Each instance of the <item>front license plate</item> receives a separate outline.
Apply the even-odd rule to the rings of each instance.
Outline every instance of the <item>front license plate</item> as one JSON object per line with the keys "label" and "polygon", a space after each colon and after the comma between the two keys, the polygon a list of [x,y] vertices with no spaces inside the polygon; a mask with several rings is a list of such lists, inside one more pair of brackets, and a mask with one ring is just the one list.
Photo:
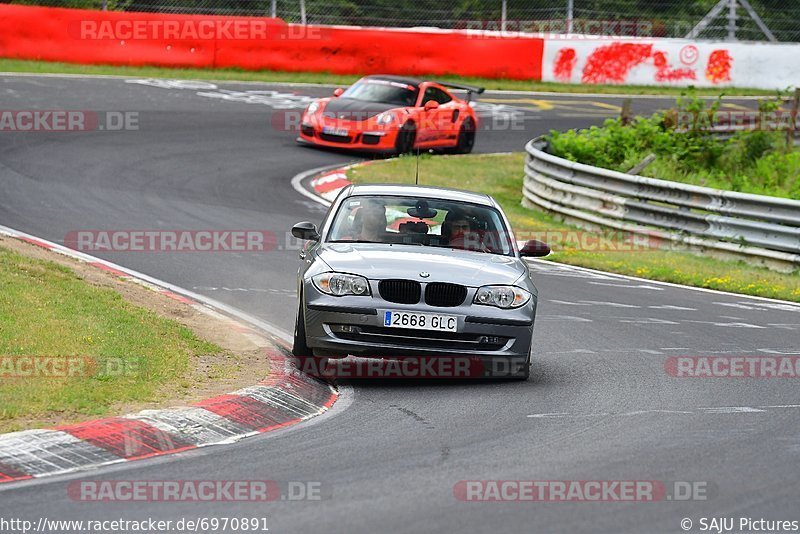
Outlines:
{"label": "front license plate", "polygon": [[457,332],[458,321],[457,316],[410,312],[392,311],[385,311],[384,316],[384,326],[390,327],[436,331]]}
{"label": "front license plate", "polygon": [[342,136],[348,136],[350,132],[346,129],[342,128],[326,127],[323,127],[323,133],[331,135]]}

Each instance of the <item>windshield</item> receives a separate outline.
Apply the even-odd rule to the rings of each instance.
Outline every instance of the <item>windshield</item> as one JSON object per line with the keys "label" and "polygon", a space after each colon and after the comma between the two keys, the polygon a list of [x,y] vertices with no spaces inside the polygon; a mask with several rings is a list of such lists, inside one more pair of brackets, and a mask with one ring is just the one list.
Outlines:
{"label": "windshield", "polygon": [[344,201],[338,209],[328,234],[328,242],[386,243],[391,244],[440,247],[503,255],[513,255],[512,238],[505,226],[502,217],[496,209],[471,203],[417,197],[355,196]]}
{"label": "windshield", "polygon": [[374,102],[393,104],[400,106],[414,106],[416,103],[418,91],[416,87],[403,83],[386,80],[372,79],[366,79],[358,82],[350,87],[341,95],[342,97]]}

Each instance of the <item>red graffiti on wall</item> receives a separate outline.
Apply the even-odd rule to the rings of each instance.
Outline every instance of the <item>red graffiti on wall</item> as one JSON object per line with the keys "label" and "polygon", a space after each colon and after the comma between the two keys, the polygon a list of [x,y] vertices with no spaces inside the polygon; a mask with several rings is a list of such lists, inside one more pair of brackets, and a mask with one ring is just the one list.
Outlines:
{"label": "red graffiti on wall", "polygon": [[557,80],[568,81],[571,79],[573,70],[577,60],[575,49],[571,48],[564,48],[559,50],[554,65],[554,76]]}
{"label": "red graffiti on wall", "polygon": [[731,81],[730,72],[732,65],[732,58],[727,50],[715,50],[710,54],[706,72],[706,78],[710,81],[715,84],[723,82]]}
{"label": "red graffiti on wall", "polygon": [[[587,59],[582,71],[581,82],[586,84],[625,83],[632,69],[641,65],[651,65],[655,67],[654,82],[671,82],[697,79],[697,71],[693,68],[675,68],[670,64],[667,52],[653,49],[655,44],[623,43],[613,43],[608,45],[600,46],[593,50]],[[729,81],[732,58],[727,50],[716,50],[711,53],[706,71],[706,76],[713,84]],[[563,81],[570,81],[577,59],[575,48],[564,48],[558,51],[553,67],[554,78]]]}
{"label": "red graffiti on wall", "polygon": [[592,52],[587,61],[582,74],[582,83],[597,84],[612,82],[621,83],[625,82],[628,74],[632,68],[645,62],[651,57],[653,44],[614,43],[610,45],[599,47]]}
{"label": "red graffiti on wall", "polygon": [[654,63],[657,69],[655,76],[656,81],[661,82],[667,82],[683,80],[687,79],[692,80],[696,80],[696,74],[694,70],[689,68],[678,69],[674,69],[670,66],[665,52],[656,51],[653,54]]}

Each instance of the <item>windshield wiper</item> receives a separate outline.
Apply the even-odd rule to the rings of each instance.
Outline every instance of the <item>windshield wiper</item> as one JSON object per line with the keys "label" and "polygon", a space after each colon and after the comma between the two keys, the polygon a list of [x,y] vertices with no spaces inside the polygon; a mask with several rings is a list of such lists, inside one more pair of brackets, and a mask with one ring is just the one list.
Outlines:
{"label": "windshield wiper", "polygon": [[407,242],[387,241],[358,240],[351,240],[332,240],[327,243],[362,243],[371,244],[394,245],[403,245],[426,246],[433,246],[431,245],[426,245],[423,243],[417,242],[413,242],[405,243]]}
{"label": "windshield wiper", "polygon": [[463,250],[472,252],[476,252],[488,254],[503,255],[503,256],[508,255],[501,252],[496,252],[489,250],[468,248],[456,247],[449,245],[428,245],[437,248],[447,248],[453,250]]}

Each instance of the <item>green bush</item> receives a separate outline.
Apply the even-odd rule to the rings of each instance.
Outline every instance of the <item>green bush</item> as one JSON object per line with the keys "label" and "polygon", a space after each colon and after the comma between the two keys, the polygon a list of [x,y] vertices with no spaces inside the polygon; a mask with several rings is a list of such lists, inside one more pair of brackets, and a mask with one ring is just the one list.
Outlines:
{"label": "green bush", "polygon": [[[657,159],[641,173],[656,178],[736,191],[800,199],[800,152],[786,147],[785,132],[761,130],[740,131],[727,140],[706,131],[719,107],[719,100],[710,103],[690,95],[678,99],[676,109],[646,117],[637,117],[629,124],[623,124],[622,119],[609,119],[601,126],[563,132],[552,131],[549,137],[550,153],[569,160],[626,172],[652,152]],[[776,111],[781,105],[780,98],[763,100],[759,104],[759,111],[766,112]],[[693,117],[691,124],[685,124],[686,117]]]}

